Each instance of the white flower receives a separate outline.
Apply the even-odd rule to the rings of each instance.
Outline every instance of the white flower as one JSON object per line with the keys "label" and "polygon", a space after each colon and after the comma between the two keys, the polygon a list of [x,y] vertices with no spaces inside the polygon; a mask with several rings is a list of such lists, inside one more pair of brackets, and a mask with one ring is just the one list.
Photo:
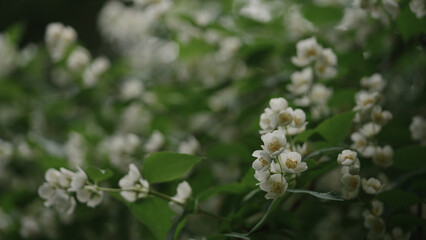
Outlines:
{"label": "white flower", "polygon": [[391,146],[387,145],[383,147],[376,147],[374,151],[373,158],[372,156],[373,163],[381,167],[389,167],[393,162],[393,150]]}
{"label": "white flower", "polygon": [[362,186],[364,190],[367,194],[376,194],[380,192],[383,188],[383,186],[379,180],[375,178],[369,178],[368,180],[364,178],[362,180]]}
{"label": "white flower", "polygon": [[143,198],[147,196],[149,191],[149,183],[145,180],[142,177],[138,169],[134,164],[130,164],[129,167],[129,173],[119,180],[119,186],[125,191],[121,191],[121,196],[127,200],[127,201],[132,202],[136,201],[139,198]]}
{"label": "white flower", "polygon": [[321,52],[322,48],[317,42],[315,37],[314,37],[299,41],[296,46],[297,50],[297,57],[292,57],[292,62],[297,66],[301,67],[305,66],[309,64],[318,57],[318,56]]}
{"label": "white flower", "polygon": [[276,113],[269,108],[266,108],[264,112],[264,113],[261,114],[260,119],[260,123],[259,123],[261,128],[266,131],[270,131],[274,130],[277,126],[278,121],[278,117]]}
{"label": "white flower", "polygon": [[374,136],[381,130],[381,126],[375,123],[371,122],[364,124],[359,130],[359,131],[364,137],[369,138],[373,137]]}
{"label": "white flower", "polygon": [[12,144],[1,139],[0,140],[0,165],[2,165],[2,162],[5,163],[9,160],[13,153],[13,148]]}
{"label": "white flower", "polygon": [[380,95],[378,92],[374,92],[360,91],[355,96],[356,105],[354,109],[355,110],[367,110],[371,108],[376,104],[378,103],[380,99]]}
{"label": "white flower", "polygon": [[110,67],[110,63],[108,59],[104,57],[98,57],[88,66],[85,69],[83,73],[83,82],[85,87],[93,87],[96,83],[97,82],[99,77]]}
{"label": "white flower", "polygon": [[376,217],[372,215],[367,215],[369,216],[366,216],[364,221],[364,225],[368,230],[369,228],[369,232],[367,236],[367,239],[379,239],[384,235],[385,229],[385,224],[382,218]]}
{"label": "white flower", "polygon": [[265,181],[261,182],[259,185],[261,190],[262,190],[268,193],[265,196],[266,199],[274,199],[278,198],[284,194],[288,186],[288,184],[285,178],[280,174],[273,174],[270,178]]}
{"label": "white flower", "polygon": [[97,190],[96,187],[89,186],[85,186],[85,187],[78,190],[77,191],[77,198],[80,202],[85,203],[90,207],[95,207],[101,203],[104,194],[103,191]]}
{"label": "white flower", "polygon": [[261,0],[250,0],[245,2],[247,3],[240,9],[240,13],[241,15],[252,19],[261,22],[269,22],[272,18],[271,13],[271,9],[270,9],[268,4],[265,3]]}
{"label": "white flower", "polygon": [[90,53],[84,48],[82,47],[77,47],[71,54],[68,58],[67,62],[67,66],[71,71],[75,72],[79,72],[85,67],[88,65],[91,59]]}
{"label": "white flower", "polygon": [[261,136],[262,142],[263,140],[264,145],[262,145],[262,149],[269,153],[269,154],[273,156],[277,156],[278,155],[284,151],[287,143],[286,141],[285,134],[282,130],[276,130],[271,133],[267,133]]}
{"label": "white flower", "polygon": [[192,136],[185,141],[181,142],[178,148],[178,152],[181,153],[190,154],[194,154],[200,149],[200,145],[196,138]]}
{"label": "white flower", "polygon": [[144,91],[144,86],[141,80],[134,78],[133,79],[129,79],[123,82],[120,93],[121,98],[125,100],[134,99],[142,96],[142,95]]}
{"label": "white flower", "polygon": [[79,169],[80,170],[76,173],[74,175],[71,180],[70,189],[69,187],[68,191],[73,192],[77,191],[78,190],[83,188],[87,180],[87,176],[85,172],[83,170]]}
{"label": "white flower", "polygon": [[372,204],[372,208],[371,211],[373,214],[374,215],[378,217],[381,215],[382,215],[383,211],[383,204],[382,202],[377,200],[374,200],[370,203]]}
{"label": "white flower", "polygon": [[62,213],[66,213],[68,215],[72,214],[74,211],[76,205],[76,201],[74,197],[70,196],[65,190],[61,189],[56,189],[53,199],[53,205],[55,209]]}
{"label": "white flower", "polygon": [[372,121],[381,125],[385,125],[388,121],[392,119],[392,114],[388,111],[382,111],[382,108],[379,106],[374,106],[371,113],[371,119],[374,120]]}
{"label": "white flower", "polygon": [[192,190],[188,182],[184,181],[180,183],[177,188],[177,194],[171,199],[174,200],[169,202],[169,206],[175,213],[180,214],[183,212],[183,207],[179,204],[185,204],[186,202],[190,197],[192,193]]}
{"label": "white flower", "polygon": [[144,146],[145,151],[150,152],[154,152],[158,150],[164,145],[165,141],[164,135],[160,132],[157,130],[155,130],[147,141]]}
{"label": "white flower", "polygon": [[323,49],[319,57],[319,61],[323,62],[322,63],[322,64],[327,65],[333,66],[337,65],[337,58],[335,54],[332,49],[328,48],[327,49]]}
{"label": "white flower", "polygon": [[299,72],[294,72],[291,76],[291,84],[287,86],[287,89],[294,94],[299,95],[307,93],[311,86],[313,77],[313,72],[311,67],[308,67]]}
{"label": "white flower", "polygon": [[359,175],[345,174],[344,174],[341,179],[341,181],[343,185],[343,189],[348,192],[351,192],[358,191],[358,188],[359,190],[361,180]]}
{"label": "white flower", "polygon": [[37,219],[36,219],[32,216],[25,216],[20,219],[20,227],[19,232],[20,236],[24,239],[30,239],[39,237],[39,235],[41,231],[40,225],[38,223]]}
{"label": "white flower", "polygon": [[356,158],[356,159],[352,165],[346,166],[342,166],[341,169],[341,173],[344,174],[350,174],[355,175],[359,174],[360,168],[360,162],[358,158]]}
{"label": "white flower", "polygon": [[293,119],[292,125],[297,128],[303,128],[305,127],[307,123],[305,122],[306,120],[306,116],[305,112],[301,109],[296,109],[292,111],[292,109],[291,108],[287,108],[292,112],[292,121]]}
{"label": "white flower", "polygon": [[279,160],[282,166],[283,170],[283,171],[291,173],[299,173],[304,171],[308,169],[306,162],[301,162],[301,155],[297,152],[284,152],[279,155]]}
{"label": "white flower", "polygon": [[424,0],[411,0],[410,4],[409,4],[411,11],[415,14],[418,19],[422,18],[426,15],[425,2]]}
{"label": "white flower", "polygon": [[288,104],[287,100],[281,97],[282,98],[274,98],[270,99],[269,103],[271,110],[277,113],[287,109],[288,105]]}
{"label": "white flower", "polygon": [[71,182],[75,174],[75,173],[69,170],[64,168],[60,168],[60,174],[58,179],[59,181],[59,185],[63,188],[67,188],[71,187]]}
{"label": "white flower", "polygon": [[337,161],[340,165],[347,166],[354,164],[357,158],[357,153],[353,151],[349,150],[343,150],[338,156]]}
{"label": "white flower", "polygon": [[257,171],[264,171],[269,169],[272,159],[268,152],[267,152],[263,150],[257,150],[253,152],[252,156],[257,158],[253,163],[251,167]]}
{"label": "white flower", "polygon": [[47,44],[47,47],[51,56],[54,61],[58,61],[62,59],[66,50],[71,44],[75,42],[77,35],[75,31],[72,27],[67,26],[67,27],[60,23],[50,23],[47,27],[45,35],[45,40]]}
{"label": "white flower", "polygon": [[423,117],[419,116],[414,116],[411,123],[409,127],[411,134],[411,138],[415,141],[420,141],[424,146],[426,143],[426,121]]}
{"label": "white flower", "polygon": [[310,93],[310,97],[311,101],[315,104],[326,104],[332,94],[332,90],[326,87],[322,84],[314,84],[312,88]]}
{"label": "white flower", "polygon": [[381,92],[384,88],[386,85],[386,83],[383,78],[380,74],[376,73],[369,77],[363,77],[361,80],[361,86],[368,89],[368,90],[373,91]]}
{"label": "white flower", "polygon": [[263,182],[270,178],[270,172],[268,171],[255,171],[254,177],[260,182]]}
{"label": "white flower", "polygon": [[285,126],[291,124],[293,121],[293,116],[291,111],[285,110],[283,110],[279,112],[277,116],[278,116],[278,124],[281,126]]}
{"label": "white flower", "polygon": [[336,76],[337,72],[335,68],[336,67],[329,66],[322,63],[323,62],[317,61],[315,65],[315,72],[317,76],[323,79],[327,79],[332,78]]}

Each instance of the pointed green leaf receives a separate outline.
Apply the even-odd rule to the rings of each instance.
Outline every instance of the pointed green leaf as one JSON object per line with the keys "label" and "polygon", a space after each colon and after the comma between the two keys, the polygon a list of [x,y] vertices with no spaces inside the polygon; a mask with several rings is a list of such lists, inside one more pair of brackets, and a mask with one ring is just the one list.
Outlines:
{"label": "pointed green leaf", "polygon": [[304,193],[309,194],[315,197],[326,200],[343,201],[343,199],[337,196],[335,193],[331,192],[323,193],[312,191],[300,189],[289,189],[286,191],[293,193]]}
{"label": "pointed green leaf", "polygon": [[145,161],[143,165],[143,177],[151,183],[157,183],[170,181],[181,178],[187,174],[202,158],[192,155],[169,152],[158,152],[150,155]]}
{"label": "pointed green leaf", "polygon": [[348,112],[342,113],[325,120],[321,124],[317,126],[316,131],[322,136],[329,142],[334,144],[338,144],[342,142],[346,138],[349,133],[350,129],[352,125],[353,119],[356,113],[351,111],[352,112]]}
{"label": "pointed green leaf", "polygon": [[113,172],[111,170],[107,169],[103,170],[104,169],[100,169],[94,166],[89,166],[86,170],[87,175],[93,180],[96,182],[105,180],[113,176]]}

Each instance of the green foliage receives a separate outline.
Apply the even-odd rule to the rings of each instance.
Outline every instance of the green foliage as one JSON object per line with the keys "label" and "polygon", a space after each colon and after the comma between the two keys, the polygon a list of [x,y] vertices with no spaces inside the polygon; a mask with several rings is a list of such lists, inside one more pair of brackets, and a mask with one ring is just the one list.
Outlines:
{"label": "green foliage", "polygon": [[100,169],[97,167],[93,166],[89,166],[85,171],[90,178],[96,182],[103,181],[104,181],[112,177],[113,176],[113,172],[109,169]]}
{"label": "green foliage", "polygon": [[418,204],[422,202],[422,200],[415,195],[411,193],[402,191],[397,189],[393,189],[381,193],[376,197],[385,204],[396,208],[411,206],[411,205]]}
{"label": "green foliage", "polygon": [[350,130],[352,125],[353,119],[356,113],[354,112],[346,112],[334,116],[324,121],[316,127],[316,131],[324,137],[328,141],[333,144],[338,144],[344,140],[347,136]]}
{"label": "green foliage", "polygon": [[201,161],[201,158],[193,155],[184,154],[169,152],[160,152],[152,154],[145,159],[142,172],[144,177],[148,182],[153,183],[157,183],[166,182],[181,178],[187,174],[197,163]]}
{"label": "green foliage", "polygon": [[286,191],[293,193],[302,193],[309,194],[315,197],[325,200],[343,201],[343,199],[339,197],[334,193],[332,192],[323,193],[312,191],[300,189],[289,189]]}
{"label": "green foliage", "polygon": [[426,157],[426,147],[417,145],[411,145],[413,146],[408,146],[400,148],[395,151],[394,158],[394,166],[397,168],[404,170],[413,170],[421,168],[426,166],[425,155]]}

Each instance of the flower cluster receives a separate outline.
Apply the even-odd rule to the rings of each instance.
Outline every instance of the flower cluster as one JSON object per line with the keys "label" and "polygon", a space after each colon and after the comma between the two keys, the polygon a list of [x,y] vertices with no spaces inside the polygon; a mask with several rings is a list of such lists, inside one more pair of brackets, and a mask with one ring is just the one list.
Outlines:
{"label": "flower cluster", "polygon": [[342,166],[341,171],[342,176],[341,178],[341,182],[343,185],[341,192],[343,197],[346,199],[352,199],[358,196],[361,181],[359,173],[360,169],[360,162],[357,156],[356,152],[349,150],[343,150],[338,156],[337,160],[338,164]]}
{"label": "flower cluster", "polygon": [[[74,46],[77,39],[77,34],[73,28],[69,26],[65,26],[60,23],[51,23],[46,27],[45,39],[48,51],[53,61],[58,62],[62,60],[66,60],[66,65],[69,73],[62,69],[57,69],[56,75],[61,75],[74,74],[81,75],[84,87],[92,87],[98,80],[101,75],[110,68],[110,63],[108,59],[104,57],[95,58],[92,62],[91,56],[88,50],[81,46]],[[71,53],[67,55],[68,50],[71,50]]]}
{"label": "flower cluster", "polygon": [[303,161],[300,153],[293,150],[292,143],[287,143],[286,135],[291,136],[300,133],[304,131],[307,123],[305,113],[300,109],[294,110],[288,107],[287,101],[283,98],[275,98],[270,100],[269,106],[261,116],[260,125],[265,134],[261,136],[263,142],[262,149],[254,151],[253,156],[257,159],[253,162],[252,166],[255,171],[255,177],[259,182],[260,189],[268,193],[264,196],[268,199],[274,199],[283,195],[287,189],[288,185],[286,177],[290,177],[294,174],[301,173],[307,169],[307,164]]}
{"label": "flower cluster", "polygon": [[143,198],[147,196],[149,191],[149,184],[147,180],[143,179],[141,174],[138,169],[134,164],[130,164],[129,167],[129,173],[119,180],[119,185],[122,190],[120,193],[123,198],[130,202],[133,202],[140,198]]}
{"label": "flower cluster", "polygon": [[388,145],[381,147],[376,145],[374,141],[374,136],[379,133],[383,125],[392,119],[392,114],[388,111],[382,109],[381,104],[383,101],[383,97],[381,93],[385,87],[386,83],[380,74],[374,74],[370,77],[365,77],[361,79],[361,85],[367,90],[362,90],[355,95],[356,106],[353,110],[357,111],[354,121],[360,125],[357,131],[350,136],[353,143],[351,147],[359,152],[364,157],[372,158],[373,162],[378,166],[385,168],[393,164],[393,151],[392,147]]}
{"label": "flower cluster", "polygon": [[260,119],[261,134],[269,133],[277,129],[283,130],[285,134],[292,136],[300,133],[304,131],[307,125],[305,112],[301,109],[294,109],[294,110],[290,107],[288,107],[288,103],[286,99],[282,98],[274,98],[270,100],[268,108],[265,108],[264,113],[261,114]]}
{"label": "flower cluster", "polygon": [[389,15],[395,20],[398,15],[400,10],[399,8],[398,1],[394,0],[380,0],[382,1],[376,0],[354,0],[353,4],[355,7],[360,8],[370,13],[370,15],[372,18],[380,20],[382,23],[388,25],[389,23]]}
{"label": "flower cluster", "polygon": [[41,185],[38,190],[39,196],[45,200],[45,206],[49,207],[52,206],[60,212],[68,214],[73,213],[76,205],[76,200],[72,193],[75,193],[77,200],[82,203],[86,203],[88,207],[94,207],[100,204],[103,198],[103,191],[98,190],[96,187],[88,183],[88,179],[86,173],[80,169],[76,172],[71,171],[64,168],[58,170],[51,168],[46,171],[45,176],[46,182]]}
{"label": "flower cluster", "polygon": [[298,98],[294,101],[296,105],[306,107],[310,106],[311,108],[312,116],[317,119],[327,115],[329,111],[327,103],[332,94],[332,90],[321,83],[314,83],[314,77],[316,76],[321,79],[328,79],[334,77],[336,73],[337,58],[334,52],[329,48],[325,49],[317,43],[317,39],[313,37],[297,42],[297,56],[293,57],[291,62],[300,67],[305,67],[304,69],[298,72],[294,72],[291,76],[291,83],[287,87],[288,90]]}
{"label": "flower cluster", "polygon": [[383,211],[383,203],[379,201],[375,200],[371,202],[371,209],[365,210],[363,213],[364,221],[364,225],[369,231],[367,237],[367,239],[379,239],[384,236],[385,230],[385,224],[384,220],[380,217],[382,215]]}

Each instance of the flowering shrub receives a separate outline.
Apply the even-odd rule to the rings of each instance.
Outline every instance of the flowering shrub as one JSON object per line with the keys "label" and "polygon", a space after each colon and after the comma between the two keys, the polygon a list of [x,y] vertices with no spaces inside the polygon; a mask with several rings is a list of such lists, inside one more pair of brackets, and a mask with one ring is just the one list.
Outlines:
{"label": "flowering shrub", "polygon": [[88,49],[73,26],[57,22],[46,25],[44,41],[25,45],[21,38],[24,30],[22,25],[14,25],[0,32],[0,239],[342,239],[421,239],[425,237],[426,135],[425,105],[426,23],[425,0],[341,1],[334,0],[294,1],[261,0],[203,1],[186,0],[122,1],[111,0],[103,5],[98,17],[98,26],[104,48]]}

